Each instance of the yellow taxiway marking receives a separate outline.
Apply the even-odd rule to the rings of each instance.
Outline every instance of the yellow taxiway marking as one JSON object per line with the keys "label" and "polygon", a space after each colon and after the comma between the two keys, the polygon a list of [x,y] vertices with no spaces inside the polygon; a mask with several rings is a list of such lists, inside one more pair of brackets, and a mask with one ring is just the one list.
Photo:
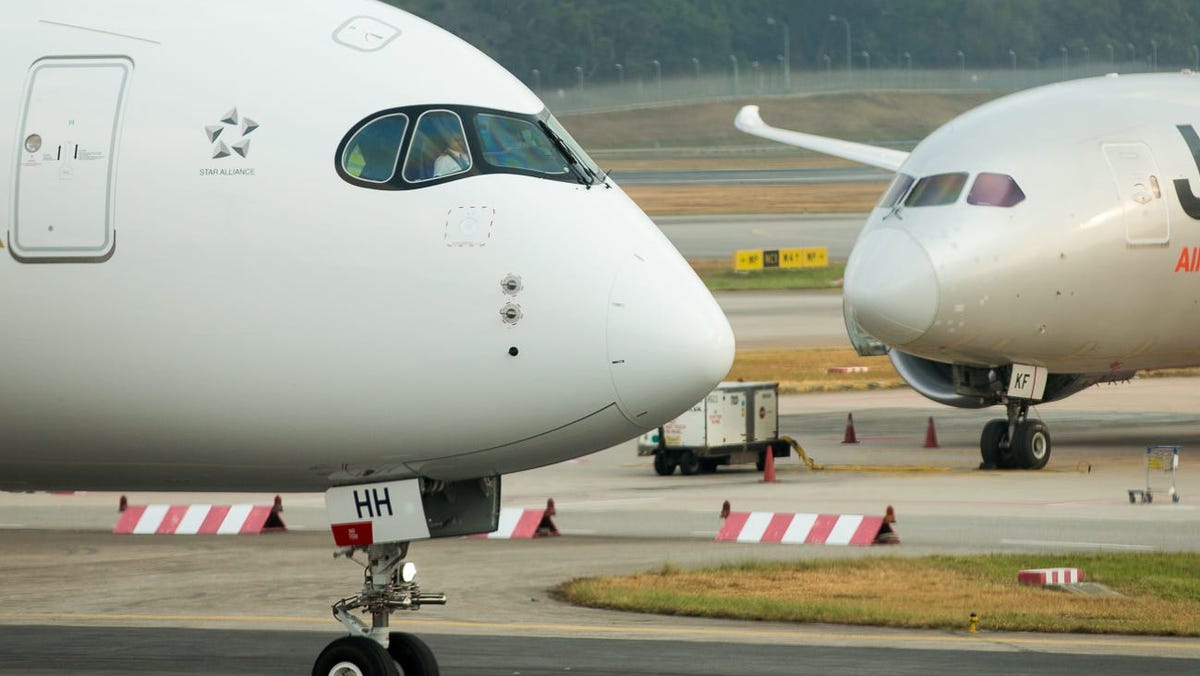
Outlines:
{"label": "yellow taxiway marking", "polygon": [[[442,628],[509,630],[520,632],[533,630],[560,633],[636,634],[640,636],[684,636],[811,639],[854,641],[878,641],[881,637],[863,633],[847,633],[794,629],[739,629],[727,627],[649,627],[641,625],[586,625],[439,620],[417,620],[393,618],[392,626],[422,627],[431,630]],[[1019,645],[1064,646],[1157,648],[1183,650],[1200,654],[1200,643],[1187,639],[1164,641],[1151,637],[1129,636],[1116,637],[1074,636],[1070,638],[1015,636],[1005,634],[945,635],[907,635],[891,634],[881,638],[893,638],[907,642],[940,643],[977,643],[1010,646]],[[18,620],[22,621],[47,620],[60,624],[72,621],[104,621],[115,622],[144,621],[159,624],[175,622],[222,622],[252,624],[303,624],[337,626],[333,617],[297,617],[178,614],[74,613],[0,613],[0,620]],[[908,630],[892,628],[879,628],[900,632]]]}

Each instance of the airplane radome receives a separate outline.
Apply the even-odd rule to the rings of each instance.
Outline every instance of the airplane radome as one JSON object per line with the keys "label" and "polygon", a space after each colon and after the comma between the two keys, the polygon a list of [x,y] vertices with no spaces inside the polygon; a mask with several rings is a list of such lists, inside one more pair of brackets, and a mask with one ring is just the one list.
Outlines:
{"label": "airplane radome", "polygon": [[1200,365],[1200,288],[1191,272],[1200,268],[1200,138],[1200,77],[1186,73],[1103,77],[1055,84],[1009,95],[961,115],[927,137],[910,154],[768,127],[752,105],[741,110],[735,124],[749,133],[896,171],[896,178],[871,214],[852,250],[845,274],[844,305],[848,332],[861,354],[888,354],[899,372],[918,392],[939,403],[970,408],[1005,405],[1008,417],[987,423],[980,438],[983,466],[1039,469],[1048,461],[1052,444],[1045,423],[1027,417],[1029,404],[1059,400],[1095,384],[1128,379],[1138,370]]}
{"label": "airplane radome", "polygon": [[[0,233],[0,293],[7,329],[0,340],[6,368],[0,391],[0,490],[70,489],[271,491],[326,490],[331,515],[358,508],[347,551],[366,550],[369,576],[361,594],[335,608],[353,636],[329,644],[313,673],[337,673],[348,664],[368,675],[432,673],[437,664],[422,643],[405,635],[389,640],[389,612],[445,600],[419,591],[404,560],[409,540],[494,530],[499,511],[500,475],[573,458],[630,439],[687,409],[725,375],[733,359],[733,332],[710,294],[657,228],[585,154],[530,90],[476,49],[429,23],[376,1],[52,1],[5,6],[0,51],[11,104],[1,112],[5,228]],[[383,506],[362,518],[362,494]]]}

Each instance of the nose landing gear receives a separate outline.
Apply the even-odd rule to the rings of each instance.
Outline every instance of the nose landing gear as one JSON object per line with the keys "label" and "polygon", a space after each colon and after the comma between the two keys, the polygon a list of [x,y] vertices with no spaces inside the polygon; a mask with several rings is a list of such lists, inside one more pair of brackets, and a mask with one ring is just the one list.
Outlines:
{"label": "nose landing gear", "polygon": [[[418,610],[423,604],[442,605],[446,604],[446,595],[439,593],[423,593],[415,581],[415,565],[405,561],[409,542],[388,542],[344,549],[334,555],[352,559],[357,551],[366,551],[368,560],[364,565],[364,583],[361,593],[334,603],[332,609],[335,618],[347,628],[351,635],[332,641],[318,656],[311,673],[315,676],[438,676],[439,670],[435,657],[426,644],[414,635],[389,631],[390,614],[398,610]],[[358,617],[354,612],[365,612],[371,616],[370,626]]]}
{"label": "nose landing gear", "polygon": [[1028,420],[1029,401],[1008,399],[1005,403],[1008,415],[1006,419],[995,419],[988,422],[983,429],[980,441],[982,463],[979,469],[1042,469],[1048,462],[1051,452],[1051,441],[1047,426],[1041,420]]}

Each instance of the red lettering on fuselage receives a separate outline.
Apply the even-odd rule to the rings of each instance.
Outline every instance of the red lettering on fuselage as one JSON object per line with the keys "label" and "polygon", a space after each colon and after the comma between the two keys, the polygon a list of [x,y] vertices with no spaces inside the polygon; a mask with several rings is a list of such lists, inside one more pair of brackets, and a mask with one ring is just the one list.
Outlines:
{"label": "red lettering on fuselage", "polygon": [[1191,248],[1184,246],[1178,258],[1173,272],[1185,271],[1183,272],[1195,272],[1200,271],[1200,247],[1191,247]]}

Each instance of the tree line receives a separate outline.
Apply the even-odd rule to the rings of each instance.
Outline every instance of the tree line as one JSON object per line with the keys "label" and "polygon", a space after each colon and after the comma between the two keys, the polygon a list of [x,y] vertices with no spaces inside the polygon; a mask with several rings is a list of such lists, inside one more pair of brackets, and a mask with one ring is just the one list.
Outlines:
{"label": "tree line", "polygon": [[573,86],[580,77],[590,82],[679,77],[728,71],[734,65],[782,69],[786,42],[787,62],[791,70],[1003,68],[1024,69],[1111,63],[1126,70],[1172,70],[1200,65],[1200,4],[1194,0],[385,0],[449,30],[479,48],[521,78],[546,86]]}

